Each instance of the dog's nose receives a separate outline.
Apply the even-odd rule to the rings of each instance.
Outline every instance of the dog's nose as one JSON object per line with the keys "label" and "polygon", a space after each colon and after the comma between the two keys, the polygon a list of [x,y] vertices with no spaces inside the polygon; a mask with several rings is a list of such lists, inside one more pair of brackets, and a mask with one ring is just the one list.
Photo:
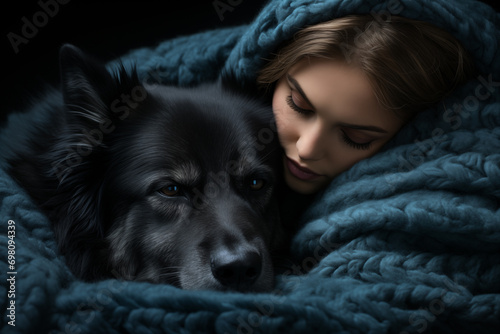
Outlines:
{"label": "dog's nose", "polygon": [[260,275],[262,266],[262,260],[260,255],[254,251],[248,251],[236,253],[226,251],[222,251],[215,254],[211,259],[211,270],[215,278],[224,286],[234,290],[248,290]]}

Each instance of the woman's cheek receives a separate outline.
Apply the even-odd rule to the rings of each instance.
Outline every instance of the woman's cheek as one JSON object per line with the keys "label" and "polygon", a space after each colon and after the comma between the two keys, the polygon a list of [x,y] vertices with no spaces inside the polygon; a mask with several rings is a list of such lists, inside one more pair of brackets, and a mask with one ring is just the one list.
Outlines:
{"label": "woman's cheek", "polygon": [[290,123],[286,114],[286,105],[275,103],[273,103],[273,110],[277,128],[278,134],[280,138],[285,135],[289,127]]}
{"label": "woman's cheek", "polygon": [[275,117],[278,135],[279,140],[282,147],[286,147],[285,146],[288,141],[288,137],[287,128],[286,124],[285,119],[281,113],[279,112],[275,112]]}

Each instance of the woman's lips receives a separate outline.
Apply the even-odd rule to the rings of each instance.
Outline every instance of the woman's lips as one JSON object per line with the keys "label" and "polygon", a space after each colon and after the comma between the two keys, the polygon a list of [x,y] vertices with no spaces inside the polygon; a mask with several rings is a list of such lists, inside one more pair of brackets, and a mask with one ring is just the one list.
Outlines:
{"label": "woman's lips", "polygon": [[310,170],[306,168],[302,167],[296,162],[285,156],[285,163],[288,169],[292,175],[299,179],[306,181],[308,181],[316,179],[322,176],[322,175],[317,174]]}

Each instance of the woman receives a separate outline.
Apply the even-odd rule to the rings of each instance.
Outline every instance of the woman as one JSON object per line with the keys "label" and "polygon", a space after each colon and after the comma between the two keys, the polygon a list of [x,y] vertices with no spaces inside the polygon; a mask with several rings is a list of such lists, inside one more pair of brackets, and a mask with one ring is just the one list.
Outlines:
{"label": "woman", "polygon": [[301,194],[312,194],[323,188],[334,178],[361,160],[374,155],[416,114],[439,101],[474,74],[472,62],[458,41],[448,33],[428,23],[394,16],[384,23],[370,15],[357,15],[337,19],[305,28],[297,33],[294,39],[278,51],[261,71],[257,83],[268,91],[273,90],[272,102],[280,141],[285,151],[283,160],[285,181],[290,188]]}

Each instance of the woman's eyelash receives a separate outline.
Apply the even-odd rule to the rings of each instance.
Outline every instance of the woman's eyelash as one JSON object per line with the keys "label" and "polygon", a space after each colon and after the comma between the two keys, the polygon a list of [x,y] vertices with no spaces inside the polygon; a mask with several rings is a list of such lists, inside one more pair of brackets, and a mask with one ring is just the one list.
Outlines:
{"label": "woman's eyelash", "polygon": [[347,135],[343,130],[342,132],[342,138],[345,143],[354,148],[360,150],[367,150],[370,148],[371,142],[365,143],[359,143],[355,142],[347,136]]}
{"label": "woman's eyelash", "polygon": [[314,111],[301,108],[295,104],[291,95],[289,95],[286,99],[287,104],[294,110],[299,113],[301,114],[308,115],[312,113]]}

